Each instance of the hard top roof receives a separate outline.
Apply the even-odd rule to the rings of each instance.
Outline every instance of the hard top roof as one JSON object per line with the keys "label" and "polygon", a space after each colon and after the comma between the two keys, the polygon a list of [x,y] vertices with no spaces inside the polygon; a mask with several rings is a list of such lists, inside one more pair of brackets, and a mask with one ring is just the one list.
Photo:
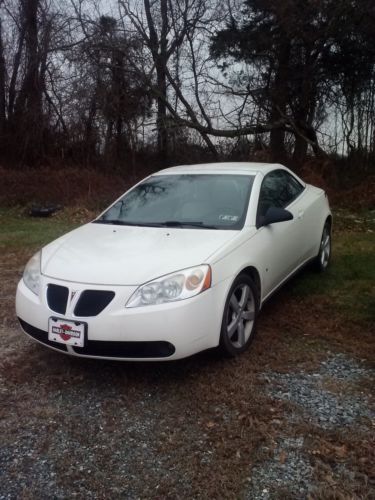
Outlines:
{"label": "hard top roof", "polygon": [[181,165],[167,168],[154,173],[157,174],[175,174],[198,173],[228,173],[255,174],[259,172],[265,174],[276,168],[285,168],[281,164],[269,163],[247,162],[219,162],[215,163],[207,163],[187,165]]}

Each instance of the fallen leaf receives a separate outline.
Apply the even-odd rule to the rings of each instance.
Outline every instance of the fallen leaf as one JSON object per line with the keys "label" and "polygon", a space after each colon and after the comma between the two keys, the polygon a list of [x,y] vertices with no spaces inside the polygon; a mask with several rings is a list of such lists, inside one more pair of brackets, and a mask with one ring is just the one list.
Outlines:
{"label": "fallen leaf", "polygon": [[280,453],[279,458],[279,462],[282,464],[284,464],[287,458],[287,454],[283,449]]}
{"label": "fallen leaf", "polygon": [[347,455],[347,447],[344,445],[340,446],[336,446],[334,447],[335,455],[339,458],[345,458]]}

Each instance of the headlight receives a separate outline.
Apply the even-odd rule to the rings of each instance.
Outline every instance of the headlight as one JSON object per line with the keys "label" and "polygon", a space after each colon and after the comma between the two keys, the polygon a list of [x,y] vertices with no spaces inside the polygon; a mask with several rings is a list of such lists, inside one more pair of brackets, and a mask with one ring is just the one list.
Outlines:
{"label": "headlight", "polygon": [[147,283],[139,287],[130,298],[126,305],[127,308],[159,304],[182,300],[195,296],[207,289],[211,287],[211,269],[209,265],[202,265],[196,267],[183,270],[162,277]]}
{"label": "headlight", "polygon": [[23,279],[25,284],[31,291],[37,295],[39,294],[40,281],[41,269],[40,263],[41,259],[41,252],[39,251],[29,260],[25,268],[23,275]]}

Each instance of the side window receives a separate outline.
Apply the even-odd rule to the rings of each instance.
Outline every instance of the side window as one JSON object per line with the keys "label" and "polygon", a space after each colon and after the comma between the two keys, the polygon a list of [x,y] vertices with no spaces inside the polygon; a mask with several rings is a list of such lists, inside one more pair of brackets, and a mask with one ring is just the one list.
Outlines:
{"label": "side window", "polygon": [[299,196],[300,193],[304,190],[303,186],[299,183],[297,179],[296,179],[286,171],[283,171],[284,177],[285,175],[287,185],[286,189],[287,189],[288,198],[287,202],[288,204],[292,201]]}
{"label": "side window", "polygon": [[258,211],[258,216],[264,216],[267,211],[269,207],[273,206],[277,207],[281,207],[279,196],[280,188],[281,188],[280,183],[281,179],[278,173],[279,171],[275,171],[268,174],[264,179],[261,187],[259,200]]}
{"label": "side window", "polygon": [[303,191],[303,187],[294,177],[284,170],[276,170],[269,173],[264,179],[261,187],[258,208],[258,216],[264,216],[270,206],[275,206],[273,207],[284,208],[289,204]]}

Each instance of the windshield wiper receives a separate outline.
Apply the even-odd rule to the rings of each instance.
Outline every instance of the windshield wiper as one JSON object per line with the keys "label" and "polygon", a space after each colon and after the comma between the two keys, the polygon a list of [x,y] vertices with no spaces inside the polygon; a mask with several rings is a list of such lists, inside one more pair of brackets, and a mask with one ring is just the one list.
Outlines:
{"label": "windshield wiper", "polygon": [[150,227],[163,227],[163,225],[158,223],[147,223],[123,221],[118,219],[97,219],[92,222],[94,223],[105,224],[109,224],[125,226],[131,226]]}
{"label": "windshield wiper", "polygon": [[206,224],[200,221],[189,221],[185,222],[170,220],[171,221],[155,222],[136,222],[124,221],[117,219],[97,219],[93,221],[93,223],[108,224],[127,226],[152,227],[169,227],[184,228],[188,227],[192,228],[209,229],[218,229],[217,226],[211,225]]}
{"label": "windshield wiper", "polygon": [[218,229],[217,226],[206,224],[204,222],[200,221],[185,221],[187,222],[175,221],[171,220],[169,221],[165,221],[159,224],[164,227],[179,227],[183,228],[186,227],[190,227],[206,229]]}

